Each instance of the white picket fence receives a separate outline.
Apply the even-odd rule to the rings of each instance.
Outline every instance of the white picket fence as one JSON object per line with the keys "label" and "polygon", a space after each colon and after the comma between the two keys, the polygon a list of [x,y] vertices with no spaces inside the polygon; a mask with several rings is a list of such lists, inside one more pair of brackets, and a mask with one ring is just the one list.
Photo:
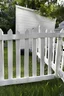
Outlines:
{"label": "white picket fence", "polygon": [[[38,33],[29,33],[28,29],[25,34],[21,34],[18,32],[17,34],[13,34],[11,28],[8,32],[8,34],[3,34],[3,32],[0,28],[0,86],[8,85],[13,84],[18,84],[31,82],[35,82],[39,81],[52,79],[56,77],[60,77],[64,82],[64,74],[63,70],[64,62],[64,52],[62,49],[61,51],[63,44],[64,46],[63,41],[64,33],[62,32],[56,33],[52,32],[54,33],[49,32],[51,33],[46,32],[42,33],[44,32]],[[4,69],[5,68],[4,65],[4,41],[7,41],[8,43],[8,48],[7,46],[8,50],[8,77],[6,80],[4,77],[5,74]],[[24,61],[24,77],[21,77],[22,74],[21,73],[22,67],[20,63],[20,62],[22,63],[21,59],[20,56],[21,58],[20,51],[20,40],[21,40],[23,39],[25,40],[25,44]],[[16,78],[13,78],[13,43],[12,45],[14,39],[16,43]],[[29,75],[29,39],[32,39],[32,76]],[[40,57],[40,74],[38,77],[37,72],[37,55],[39,59]],[[36,45],[37,39],[40,39],[40,46],[39,48],[41,49],[38,49]],[[48,67],[48,71],[46,75],[44,72],[45,68],[45,63]],[[56,48],[53,47],[56,45]],[[51,71],[53,70],[54,72]],[[38,51],[39,50],[41,51]]]}

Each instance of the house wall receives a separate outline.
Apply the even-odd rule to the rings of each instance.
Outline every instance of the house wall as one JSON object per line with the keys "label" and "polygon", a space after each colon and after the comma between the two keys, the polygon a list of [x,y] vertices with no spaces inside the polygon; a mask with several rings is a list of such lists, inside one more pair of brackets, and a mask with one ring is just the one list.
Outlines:
{"label": "house wall", "polygon": [[[46,29],[48,29],[48,30],[54,30],[54,27],[55,27],[55,20],[47,18],[46,17],[41,16],[35,13],[35,11],[31,9],[28,8],[25,8],[25,7],[21,7],[17,5],[16,7],[16,34],[17,32],[20,32],[21,34],[24,34],[25,32],[28,28],[29,32],[38,32],[40,30],[38,29],[39,25],[41,26],[41,30],[42,30],[42,32],[45,32]],[[21,40],[20,47],[21,49],[24,49],[25,46],[25,40]],[[29,45],[30,50],[32,48],[32,40],[31,39],[29,43],[31,43]],[[39,45],[39,44],[36,44]],[[37,42],[38,43],[38,42]]]}
{"label": "house wall", "polygon": [[20,7],[17,6],[16,9],[16,31],[18,31],[22,33],[20,34],[24,34],[25,30],[27,29],[34,28],[34,26],[37,27],[38,26],[38,22],[35,18],[35,14],[34,11],[30,10],[29,11],[25,9],[27,8],[23,9],[22,6],[20,10]]}
{"label": "house wall", "polygon": [[[29,30],[29,32],[33,31],[34,28],[38,28],[39,23],[38,22],[36,19],[35,14],[33,10],[24,8],[22,7],[16,6],[16,33],[19,32],[22,34],[24,34],[27,29]],[[21,49],[24,49],[25,45],[25,40],[21,40],[21,46],[20,44]],[[31,49],[32,44],[31,46],[32,43],[30,39],[30,43],[29,46]],[[31,29],[32,29],[32,30],[31,31]]]}

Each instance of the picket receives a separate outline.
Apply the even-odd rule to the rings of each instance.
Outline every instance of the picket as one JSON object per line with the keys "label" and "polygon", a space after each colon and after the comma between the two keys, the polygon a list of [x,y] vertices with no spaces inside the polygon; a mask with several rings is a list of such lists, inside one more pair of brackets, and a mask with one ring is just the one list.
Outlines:
{"label": "picket", "polygon": [[62,63],[61,61],[62,65],[61,63],[61,68],[63,71],[64,65],[64,42],[62,42],[63,49],[62,52]]}
{"label": "picket", "polygon": [[[43,75],[44,75],[44,64],[45,66],[44,57],[44,50],[45,46],[44,48],[45,44],[45,38],[43,37],[44,38],[39,38],[39,48],[40,60],[40,76]],[[40,24],[39,26],[39,31],[37,32],[41,33],[42,31]]]}
{"label": "picket", "polygon": [[36,60],[36,41],[35,37],[32,41],[32,75],[34,76],[38,75],[35,73],[37,73],[37,69]]}
{"label": "picket", "polygon": [[48,38],[48,74],[51,74],[51,67],[52,63],[51,65],[52,57],[52,38]]}
{"label": "picket", "polygon": [[53,55],[52,60],[54,64],[55,62],[55,46],[56,48],[55,42],[55,38],[53,38]]}
{"label": "picket", "polygon": [[44,63],[45,65],[44,58],[44,50],[45,42],[45,38],[41,38],[41,50],[40,48],[41,52],[40,55],[41,53],[40,65],[40,75],[44,75]]}
{"label": "picket", "polygon": [[[2,40],[0,40],[0,80],[3,80],[4,78],[4,45]],[[2,39],[3,32],[0,28],[0,38]]]}
{"label": "picket", "polygon": [[[48,39],[49,38],[45,37],[45,58],[49,57],[47,55],[47,53],[48,43]],[[47,33],[47,30],[44,32]]]}
{"label": "picket", "polygon": [[[20,67],[21,69],[20,60],[20,39],[19,39],[17,40],[16,41],[16,77],[19,78],[20,78],[20,70],[21,72]],[[17,35],[21,34],[19,33],[18,31]]]}
{"label": "picket", "polygon": [[57,39],[56,53],[55,61],[56,69],[56,73],[55,71],[56,75],[58,75],[58,71],[60,68],[60,64],[61,52],[61,37],[60,37],[58,38]]}
{"label": "picket", "polygon": [[[29,76],[29,41],[27,37],[25,40],[25,48],[24,61],[24,76],[27,77]],[[26,29],[25,35],[29,35],[29,31],[27,30]]]}
{"label": "picket", "polygon": [[[13,43],[12,39],[8,41],[8,79],[12,79],[13,75]],[[13,36],[11,28],[8,32],[8,34],[9,38]]]}

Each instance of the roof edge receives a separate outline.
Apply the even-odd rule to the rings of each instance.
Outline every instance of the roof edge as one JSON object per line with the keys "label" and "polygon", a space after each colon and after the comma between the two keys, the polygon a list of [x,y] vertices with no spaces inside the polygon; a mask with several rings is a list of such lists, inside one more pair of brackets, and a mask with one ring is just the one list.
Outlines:
{"label": "roof edge", "polygon": [[28,11],[34,12],[34,10],[29,8],[24,7],[17,5],[16,4],[16,8],[22,9]]}

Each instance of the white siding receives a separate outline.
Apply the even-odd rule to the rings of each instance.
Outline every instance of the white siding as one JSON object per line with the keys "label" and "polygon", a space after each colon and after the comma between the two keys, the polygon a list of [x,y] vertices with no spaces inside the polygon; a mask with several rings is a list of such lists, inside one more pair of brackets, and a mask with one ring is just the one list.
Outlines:
{"label": "white siding", "polygon": [[17,30],[20,31],[22,33],[24,33],[25,30],[30,28],[34,28],[34,27],[38,26],[39,23],[38,22],[35,18],[37,18],[34,16],[36,16],[34,12],[32,11],[24,10],[17,7],[16,10],[16,32]]}
{"label": "white siding", "polygon": [[[40,25],[43,31],[43,33],[45,29],[52,30],[54,30],[55,24],[55,20],[52,20],[48,18],[46,18],[36,14],[34,10],[27,8],[21,7],[17,5],[16,8],[16,34],[18,31],[22,34],[24,34],[27,29],[29,29],[30,30],[31,33],[33,31],[31,30],[30,29],[36,28],[37,30],[38,33],[38,26]],[[21,47],[22,50],[25,46],[25,42],[23,39],[21,42],[20,48]],[[33,43],[31,43],[29,45],[30,49],[32,44]],[[35,31],[34,30],[34,32],[35,32]],[[30,41],[31,42],[31,39]]]}

